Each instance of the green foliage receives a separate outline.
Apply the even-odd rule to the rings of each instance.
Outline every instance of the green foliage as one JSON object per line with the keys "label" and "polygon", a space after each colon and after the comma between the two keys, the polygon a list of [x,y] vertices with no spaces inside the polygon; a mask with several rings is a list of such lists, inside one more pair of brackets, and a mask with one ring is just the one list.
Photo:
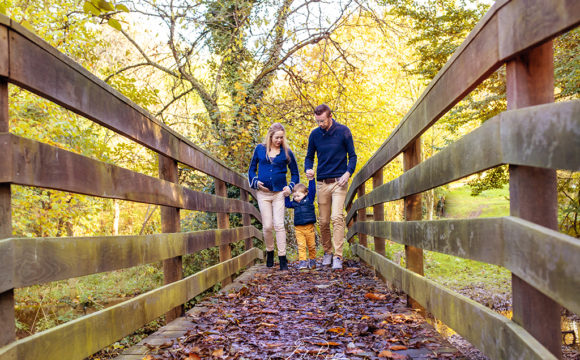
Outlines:
{"label": "green foliage", "polygon": [[121,12],[129,13],[129,8],[123,4],[116,4],[112,1],[102,0],[86,0],[83,4],[83,10],[85,14],[90,15],[102,18],[110,26],[116,30],[121,31],[122,27],[121,22],[113,17],[115,15]]}
{"label": "green foliage", "polygon": [[558,213],[559,227],[560,231],[580,239],[580,173],[576,172],[560,171],[558,174]]}

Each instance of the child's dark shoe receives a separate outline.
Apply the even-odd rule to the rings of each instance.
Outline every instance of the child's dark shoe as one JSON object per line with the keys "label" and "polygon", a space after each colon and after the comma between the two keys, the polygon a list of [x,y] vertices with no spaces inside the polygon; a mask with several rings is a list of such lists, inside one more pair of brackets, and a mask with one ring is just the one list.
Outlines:
{"label": "child's dark shoe", "polygon": [[274,251],[267,251],[266,254],[266,266],[269,267],[273,267],[274,263]]}
{"label": "child's dark shoe", "polygon": [[287,260],[286,256],[279,256],[280,270],[288,270]]}
{"label": "child's dark shoe", "polygon": [[310,269],[315,269],[317,267],[316,262],[316,260],[314,259],[310,259],[308,265]]}

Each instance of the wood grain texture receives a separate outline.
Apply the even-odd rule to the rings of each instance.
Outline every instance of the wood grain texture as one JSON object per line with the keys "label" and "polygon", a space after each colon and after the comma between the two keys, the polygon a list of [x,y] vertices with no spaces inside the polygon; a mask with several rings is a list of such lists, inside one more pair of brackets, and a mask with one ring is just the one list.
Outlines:
{"label": "wood grain texture", "polygon": [[492,359],[557,359],[532,336],[514,322],[476,302],[471,300],[413,272],[403,268],[384,257],[355,243],[352,248],[353,253],[372,266],[389,282],[411,296],[420,303],[437,318],[446,324]]}
{"label": "wood grain texture", "polygon": [[[385,221],[384,212],[384,206],[382,203],[373,206],[373,221]],[[385,254],[385,238],[375,236],[373,240],[374,241],[375,251],[384,256]],[[373,175],[373,189],[375,189],[383,184],[383,168],[382,168]]]}
{"label": "wood grain texture", "polygon": [[[230,226],[229,217],[229,213],[217,212],[217,221],[218,229],[228,229]],[[230,244],[226,244],[219,247],[219,257],[221,262],[231,259],[231,249]],[[227,198],[227,188],[226,183],[218,179],[215,179],[215,187],[216,195]],[[230,284],[232,280],[231,277],[227,277],[222,281],[222,285],[226,285]]]}
{"label": "wood grain texture", "polygon": [[246,177],[230,169],[224,164],[188,140],[157,120],[151,115],[69,58],[62,54],[18,24],[12,23],[9,31],[10,57],[10,74],[9,81],[35,93],[133,140],[159,153],[167,156],[207,174],[221,179],[251,192]]}
{"label": "wood grain texture", "polygon": [[159,234],[136,236],[74,237],[46,238],[22,238],[8,239],[0,241],[0,250],[10,252],[6,259],[14,259],[11,267],[0,263],[0,269],[5,270],[0,273],[0,292],[14,287],[17,288],[96,273],[115,270],[159,261],[177,256],[188,254],[252,237],[262,239],[262,232],[252,226],[221,230],[211,230],[183,233]]}
{"label": "wood grain texture", "polygon": [[580,242],[569,236],[515,217],[456,220],[419,221],[407,222],[357,222],[349,231],[346,238],[350,238],[357,233],[363,233],[374,236],[381,236],[398,243],[469,259],[502,266],[526,281],[558,303],[575,313],[580,312],[580,264],[577,260],[580,256]]}
{"label": "wood grain texture", "polygon": [[[357,218],[362,220],[363,221],[367,220],[366,219],[366,207],[362,207],[358,209],[357,214]],[[359,243],[363,246],[367,247],[367,238],[366,234],[365,234],[360,233],[358,237]],[[366,189],[365,188],[365,183],[364,183],[359,186],[359,187],[357,191],[357,196],[362,198],[365,194]]]}
{"label": "wood grain texture", "polygon": [[[558,230],[558,199],[556,170],[516,165],[509,165],[510,214],[554,230]],[[554,102],[554,58],[552,42],[548,42],[520,54],[506,64],[506,96],[508,109],[513,109]],[[512,296],[513,320],[523,327],[558,358],[562,356],[560,331],[561,327],[560,318],[561,308],[555,301],[542,293],[516,274],[512,274]],[[530,1],[530,6],[533,11],[538,2]],[[539,18],[544,14],[534,14]]]}
{"label": "wood grain texture", "polygon": [[[0,25],[0,76],[7,77],[9,76],[9,54],[8,33],[8,27]],[[4,132],[1,129],[0,132]]]}
{"label": "wood grain texture", "polygon": [[573,0],[553,0],[549,2],[541,0],[513,0],[511,1],[497,1],[483,18],[436,76],[390,136],[385,141],[379,149],[354,177],[345,202],[352,202],[356,189],[362,183],[369,179],[377,170],[386,165],[435,122],[447,111],[498,68],[509,59],[532,46],[538,45],[580,24],[580,2]]}
{"label": "wood grain texture", "polygon": [[[161,229],[163,233],[180,233],[180,209],[174,207],[162,206],[160,211],[161,219]],[[164,284],[168,284],[183,279],[183,263],[181,255],[163,260],[163,268]],[[176,161],[163,155],[158,155],[159,161],[159,178],[173,183],[178,184],[178,165]],[[181,305],[172,309],[165,313],[166,322],[168,323],[182,316],[185,308]]]}
{"label": "wood grain texture", "polygon": [[[242,214],[242,224],[245,228],[245,226],[250,226],[251,224],[251,220],[249,215],[247,214]],[[242,189],[240,189],[240,200],[244,202],[249,202],[249,199],[248,192]],[[253,243],[252,238],[249,238],[245,239],[245,249],[246,251],[252,248],[253,247]]]}
{"label": "wood grain texture", "polygon": [[4,181],[5,176],[11,177],[8,181],[15,184],[48,188],[89,195],[176,207],[192,210],[217,212],[222,211],[244,213],[249,213],[261,220],[259,212],[252,204],[235,199],[229,199],[191,190],[173,183],[138,173],[119,167],[105,163],[61,149],[10,134],[0,134],[0,149],[11,155],[13,162],[0,163],[0,180]]}
{"label": "wood grain texture", "polygon": [[261,256],[261,250],[254,248],[233,259],[220,263],[179,281],[164,286],[117,305],[20,340],[0,349],[0,360],[11,359],[21,360],[38,359],[82,359],[129,334],[150,321],[156,319],[168,310],[182,304],[211,287],[226,277],[240,270]]}
{"label": "wood grain texture", "polygon": [[399,177],[373,190],[353,203],[346,217],[348,223],[358,209],[385,202],[402,199],[406,196],[428,190],[502,164],[510,164],[580,171],[580,100],[535,106],[505,112],[487,121],[481,126]]}

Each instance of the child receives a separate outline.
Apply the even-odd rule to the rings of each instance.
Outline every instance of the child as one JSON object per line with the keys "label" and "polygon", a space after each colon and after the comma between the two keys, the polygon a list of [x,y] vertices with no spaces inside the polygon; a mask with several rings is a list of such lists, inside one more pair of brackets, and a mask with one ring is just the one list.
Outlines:
{"label": "child", "polygon": [[[291,201],[289,197],[285,197],[285,204],[286,208],[294,208],[294,221],[298,246],[299,260],[298,270],[312,268],[316,268],[316,263],[315,228],[316,218],[314,205],[314,201],[316,192],[316,184],[313,176],[309,181],[308,190],[305,185],[300,183],[295,185],[293,189],[293,200]],[[309,261],[307,261],[306,248],[308,248]]]}

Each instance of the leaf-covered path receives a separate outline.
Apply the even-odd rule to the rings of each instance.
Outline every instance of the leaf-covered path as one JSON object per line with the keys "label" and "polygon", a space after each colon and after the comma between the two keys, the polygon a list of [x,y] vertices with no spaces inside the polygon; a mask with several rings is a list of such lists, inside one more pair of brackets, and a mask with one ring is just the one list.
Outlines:
{"label": "leaf-covered path", "polygon": [[293,267],[287,272],[269,269],[262,265],[253,267],[229,293],[222,293],[206,300],[197,306],[184,318],[175,321],[125,354],[121,359],[203,359],[207,358],[242,359],[384,359],[464,358],[453,348],[420,316],[406,307],[405,297],[387,289],[384,283],[375,277],[372,269],[355,262],[346,262],[345,270],[334,272],[326,268],[300,272]]}

